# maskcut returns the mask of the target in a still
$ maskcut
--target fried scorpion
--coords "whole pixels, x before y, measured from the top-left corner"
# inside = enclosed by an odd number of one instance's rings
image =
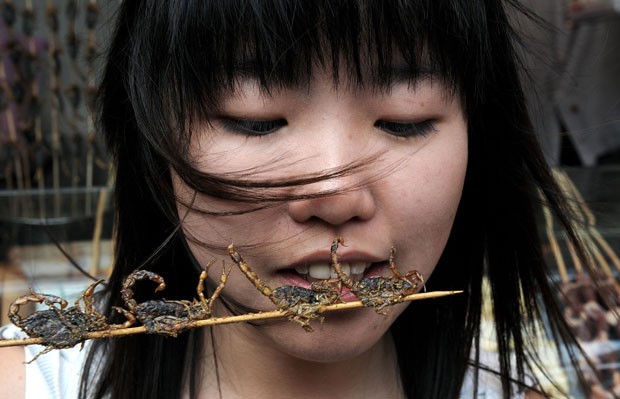
[[[168,335],[175,337],[180,333],[190,328],[193,321],[207,319],[211,317],[214,301],[218,298],[226,283],[230,270],[222,269],[219,284],[209,299],[204,296],[205,282],[208,276],[208,269],[215,261],[211,261],[200,275],[196,290],[199,300],[148,300],[139,304],[133,297],[133,287],[138,280],[148,279],[158,284],[155,290],[157,292],[164,290],[166,286],[163,277],[153,272],[145,270],[136,270],[125,279],[120,293],[127,308],[114,307],[117,311],[123,314],[127,320],[121,327],[125,328],[130,327],[138,321],[145,326],[147,333],[152,333]]]
[[[360,281],[354,281],[343,271],[338,259],[337,252],[339,245],[344,245],[344,239],[340,237],[333,240],[331,247],[331,265],[337,274],[342,284],[346,287],[361,301],[364,306],[374,308],[379,314],[386,314],[388,306],[402,302],[403,298],[416,292],[420,286],[424,286],[424,277],[416,270],[411,271],[404,275],[399,272],[394,262],[395,252],[395,247],[391,248],[389,260],[389,265],[393,275],[392,277],[375,277],[365,278]]]
[[[54,295],[36,293],[32,291],[29,295],[25,295],[16,299],[10,306],[8,315],[11,322],[21,329],[31,338],[41,338],[46,348],[35,356],[30,362],[34,361],[40,356],[54,349],[60,349],[69,348],[85,341],[89,332],[101,331],[113,328],[106,321],[105,317],[93,307],[92,299],[96,286],[104,281],[100,280],[89,286],[75,302],[74,306],[67,308],[68,302],[64,299]],[[20,307],[32,302],[46,304],[49,309],[35,312],[24,319],[20,318],[19,311]],[[80,301],[84,302],[84,310],[80,306]]]
[[[309,321],[318,319],[322,323],[323,318],[320,314],[321,307],[332,304],[341,302],[340,295],[338,291],[331,285],[318,282],[313,283],[310,289],[296,286],[281,286],[273,289],[268,286],[258,277],[231,244],[228,248],[229,255],[248,279],[263,295],[267,297],[276,305],[277,309],[284,311],[290,320],[300,324],[305,331],[309,332],[314,331]]]

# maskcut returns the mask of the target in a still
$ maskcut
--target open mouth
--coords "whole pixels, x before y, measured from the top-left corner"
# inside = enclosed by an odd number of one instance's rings
[[[290,283],[301,287],[309,288],[312,282],[331,279],[337,279],[338,275],[333,267],[328,263],[315,263],[313,264],[298,266],[293,269],[287,269],[280,271]],[[341,262],[340,264],[343,272],[353,281],[360,281],[365,278],[376,277],[383,275],[384,270],[389,266],[387,261],[373,263],[365,262]]]

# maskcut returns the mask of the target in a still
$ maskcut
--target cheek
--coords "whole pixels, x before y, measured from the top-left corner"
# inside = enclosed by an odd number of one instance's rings
[[[218,213],[235,212],[241,212],[251,210],[254,206],[201,195],[195,195],[194,191],[188,188],[176,173],[171,172],[174,192],[175,192],[178,216],[182,224],[182,229],[192,248],[201,245],[191,244],[196,241],[207,246],[222,248],[221,253],[226,255],[226,247],[232,242],[239,244],[252,244],[245,241],[250,237],[261,236],[266,242],[282,238],[273,233],[278,230],[266,226],[273,227],[274,220],[279,221],[282,209],[278,207],[270,208],[261,211],[231,216],[225,216],[206,214],[202,211]]]
[[[392,190],[400,200],[401,207],[404,212],[410,213],[413,221],[435,220],[440,221],[453,219],[462,193],[467,165],[467,145],[464,137],[445,149],[438,145],[438,149],[430,148],[428,152],[415,157],[406,165],[406,169],[402,172],[396,187]]]
[[[467,165],[467,151],[466,134],[462,133],[458,140],[453,140],[449,145],[437,146],[437,151],[429,147],[426,152],[417,153],[399,174],[401,177],[393,182],[393,186],[389,189],[393,194],[390,204],[392,214],[391,219],[395,221],[397,230],[401,232],[400,245],[412,249],[411,253],[414,258],[407,260],[421,265],[426,271],[430,271],[438,260],[448,239],[461,198]]]

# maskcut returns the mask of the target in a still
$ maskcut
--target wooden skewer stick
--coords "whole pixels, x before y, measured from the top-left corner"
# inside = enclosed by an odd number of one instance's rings
[[[100,274],[100,263],[101,257],[100,253],[101,245],[101,239],[103,224],[103,218],[108,197],[108,190],[112,189],[114,181],[114,174],[110,170],[107,186],[102,188],[99,193],[95,218],[95,224],[92,241],[92,256],[90,272],[91,275],[96,276]]]
[[[554,257],[562,283],[568,283],[569,281],[567,270],[561,250],[556,237],[553,225],[553,217],[548,207],[543,205],[543,210],[545,222],[545,229],[546,233],[552,253]]]
[[[197,320],[188,324],[188,328],[193,328],[234,323],[286,317],[289,315],[286,311],[278,310],[254,313],[235,316],[219,317],[214,317],[202,320]],[[115,337],[145,333],[147,329],[143,326],[107,330],[88,333],[86,339],[110,338]],[[403,302],[430,299],[454,295],[462,293],[464,291],[435,291],[430,292],[414,294],[407,296],[402,299]],[[363,307],[361,301],[349,302],[323,306],[319,308],[319,313]],[[0,347],[19,346],[38,344],[42,344],[42,338],[26,338],[24,339],[0,340]]]
[[[573,195],[577,198],[586,223],[587,229],[594,241],[599,244],[604,253],[606,254],[618,270],[620,272],[620,259],[618,256],[596,228],[596,219],[594,214],[575,185],[564,172],[564,178]],[[607,263],[603,257],[603,263],[606,273],[613,277],[613,274]],[[599,252],[597,258],[602,257]]]
[[[606,255],[617,269],[620,270],[620,258],[616,255],[614,251],[596,228],[596,217],[573,182],[565,172],[561,171],[556,171],[556,177],[573,201],[574,213],[578,216],[580,223],[585,227],[578,230],[580,236],[594,262],[592,263],[595,268],[600,268],[612,281],[616,292],[620,293],[620,286],[605,256]]]

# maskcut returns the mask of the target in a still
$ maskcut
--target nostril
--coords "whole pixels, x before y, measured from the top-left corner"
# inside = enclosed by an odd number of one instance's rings
[[[368,187],[364,187],[359,189],[340,194],[297,201],[288,204],[288,211],[292,219],[299,223],[303,223],[318,219],[328,224],[336,226],[344,224],[351,221],[364,221],[373,217],[376,210],[376,206],[374,198]]]

